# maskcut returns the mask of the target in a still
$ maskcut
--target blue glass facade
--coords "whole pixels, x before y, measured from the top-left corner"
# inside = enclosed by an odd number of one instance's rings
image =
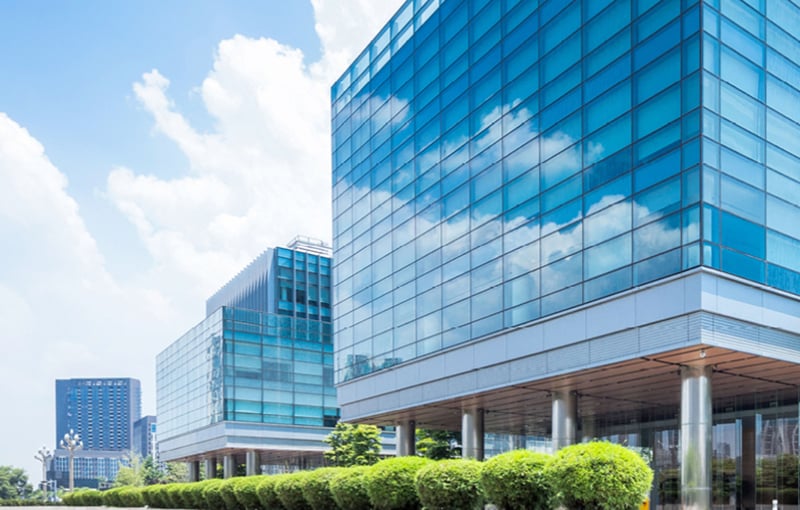
[[[210,434],[209,427],[219,425],[220,440],[231,450],[246,449],[239,441],[254,449],[304,450],[312,442],[321,459],[322,439],[339,419],[334,385],[330,277],[331,257],[296,249],[277,248],[268,250],[207,301],[208,317],[164,350],[157,358],[158,446],[164,460],[213,457],[213,451],[206,451],[198,434]],[[227,430],[227,422],[242,424],[238,429]],[[273,445],[266,435],[281,434]],[[263,437],[254,443],[254,437]]]
[[[488,0],[408,0],[332,89],[333,169],[337,381],[342,382],[481,337],[509,329],[702,265],[795,294],[800,293],[800,144],[800,43],[796,38],[800,7],[789,0],[542,1]]]

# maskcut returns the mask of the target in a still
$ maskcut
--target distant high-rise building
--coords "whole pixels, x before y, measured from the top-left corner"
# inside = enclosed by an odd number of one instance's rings
[[[132,441],[132,451],[143,459],[148,456],[152,456],[154,461],[158,460],[156,448],[156,425],[157,421],[155,416],[147,415],[134,422]]]
[[[97,487],[102,481],[114,481],[121,461],[125,462],[132,447],[133,429],[134,422],[140,419],[141,411],[141,389],[139,380],[130,378],[76,378],[56,381],[56,450],[52,466],[53,475],[60,485],[66,485],[68,477],[68,453],[58,447],[64,435],[72,431],[80,436],[83,447],[75,453],[75,486]]]

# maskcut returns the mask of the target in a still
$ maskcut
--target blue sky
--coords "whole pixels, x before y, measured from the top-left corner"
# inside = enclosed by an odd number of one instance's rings
[[[15,420],[0,420],[0,436],[16,438],[0,448],[0,464],[24,467],[36,482],[40,471],[32,456],[42,444],[55,447],[54,379],[74,377],[136,377],[142,381],[144,413],[155,413],[155,355],[203,318],[204,300],[265,248],[284,244],[299,233],[330,241],[330,85],[400,4],[400,0],[321,0],[139,1],[135,2],[7,0],[0,2],[0,206],[0,237],[4,247],[0,272],[0,326],[5,356],[0,356],[0,409],[14,409]]]
[[[210,129],[212,124],[195,89],[211,67],[218,42],[237,34],[253,37],[270,37],[302,50],[310,62],[320,58],[320,42],[314,30],[314,14],[310,3],[294,0],[239,0],[230,2],[169,0],[165,1],[109,2],[96,0],[76,2],[4,1],[0,7],[0,68],[9,79],[0,80],[0,109],[27,128],[45,147],[50,160],[69,177],[70,193],[78,200],[89,228],[103,248],[119,252],[107,261],[115,270],[125,272],[134,258],[144,254],[130,225],[121,216],[110,214],[111,205],[99,195],[111,166],[123,165],[164,176],[178,176],[188,168],[186,158],[175,145],[163,137],[153,136],[152,122],[132,96],[131,84],[153,67],[168,72],[173,88],[179,92],[172,97],[182,112],[198,129]]]

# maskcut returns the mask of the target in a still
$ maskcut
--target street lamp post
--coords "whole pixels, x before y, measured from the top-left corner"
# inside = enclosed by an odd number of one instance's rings
[[[52,458],[52,452],[50,451],[43,445],[38,451],[34,458],[42,463],[42,479],[43,497],[44,501],[47,501],[48,494],[47,475],[47,463],[50,458]]]
[[[68,450],[69,454],[69,490],[73,492],[74,486],[74,452],[81,449],[84,445],[80,439],[80,435],[76,433],[71,429],[70,429],[69,433],[66,433],[60,443],[62,449]]]

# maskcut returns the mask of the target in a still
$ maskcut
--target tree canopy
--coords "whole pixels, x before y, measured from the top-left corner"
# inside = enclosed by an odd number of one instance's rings
[[[461,436],[460,432],[438,430],[416,429],[416,450],[418,455],[426,457],[435,460],[449,459],[461,457],[461,447],[459,446],[461,441]]]
[[[324,440],[327,444],[331,446],[331,450],[325,452],[326,459],[336,466],[348,467],[358,465],[370,465],[376,463],[380,458],[381,444],[380,429],[372,425],[357,424],[357,425],[339,422],[334,429]]]
[[[20,499],[23,495],[31,495],[32,489],[28,482],[28,477],[24,470],[20,468],[16,468],[12,466],[0,466],[0,500]]]

